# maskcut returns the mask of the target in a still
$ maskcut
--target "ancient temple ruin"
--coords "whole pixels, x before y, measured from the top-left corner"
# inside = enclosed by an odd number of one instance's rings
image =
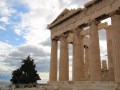
[[[91,0],[90,2],[86,3],[84,8],[73,9],[69,10],[70,9],[64,9],[62,13],[50,24],[48,25],[48,29],[50,29],[51,35],[51,43],[52,41],[51,48],[50,71],[49,82],[50,83],[56,83],[61,81],[65,82],[68,81],[69,83],[73,83],[79,81],[93,81],[91,82],[100,81],[113,81],[116,83],[120,82],[120,0]],[[100,29],[105,29],[107,34],[107,42],[108,62],[108,69],[107,66],[106,62],[104,59],[101,64],[100,56],[99,41],[98,34],[98,30],[102,30]],[[69,58],[68,60],[69,53],[68,44],[72,44],[73,46],[73,56],[72,77],[72,81],[69,81]],[[58,70],[57,67],[58,60],[57,59],[58,41],[60,41],[59,70],[59,78],[57,79]],[[103,20],[107,18],[111,18],[111,21],[112,25],[108,25],[107,23],[101,23],[102,19]]]

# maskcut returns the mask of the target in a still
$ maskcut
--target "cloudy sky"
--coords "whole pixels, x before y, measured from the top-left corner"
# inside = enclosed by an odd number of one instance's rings
[[[49,70],[50,52],[50,33],[48,29],[47,28],[47,24],[51,23],[64,8],[70,8],[68,9],[82,7],[83,9],[84,3],[85,3],[89,1],[90,0],[0,0],[0,81],[9,81],[11,78],[11,72],[17,68],[20,67],[21,61],[21,59],[23,59],[27,57],[27,55],[31,54],[31,56],[35,59],[36,67],[37,70],[42,79],[40,82],[47,82],[49,74],[48,75]],[[101,56],[102,58],[106,58],[106,49],[105,45],[106,45],[104,33],[104,31],[99,32],[104,36],[100,37],[101,42],[100,47],[101,45],[101,52],[102,52]]]

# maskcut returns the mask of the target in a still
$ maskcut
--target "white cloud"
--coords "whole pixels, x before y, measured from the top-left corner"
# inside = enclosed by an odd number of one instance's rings
[[[9,24],[9,19],[10,19],[9,15],[10,17],[13,13],[17,12],[15,10],[10,7],[9,2],[6,1],[8,0],[0,0],[0,22],[4,23],[2,25],[4,26],[0,26],[0,30],[6,30],[5,26],[4,28],[5,24]]]
[[[20,29],[16,29],[14,30],[17,35],[21,35],[21,30]]]
[[[81,6],[80,2],[78,3],[75,3],[79,0],[76,0],[76,2],[71,0],[59,1],[61,0],[35,0],[30,2],[29,0],[23,0],[23,3],[27,4],[29,6],[30,12],[21,15],[22,19],[21,23],[20,24],[20,28],[17,28],[21,30],[22,29],[21,34],[23,34],[23,36],[27,41],[28,43],[37,44],[44,41],[48,38],[50,37],[50,33],[49,33],[50,31],[45,28],[47,28],[47,24],[51,23],[52,20],[57,17],[57,16],[65,7],[70,8],[74,7],[78,7],[79,3]],[[24,32],[24,29],[25,31],[27,27],[28,33]],[[80,1],[83,3],[87,2],[88,0],[84,1]]]
[[[0,65],[0,72],[3,72],[1,71],[11,73],[11,71],[13,71],[15,67],[11,67],[6,64],[7,63],[1,62]]]
[[[12,47],[13,46],[6,43],[0,41],[0,51],[3,50],[10,50]]]
[[[30,12],[29,12],[25,14],[21,14],[22,20],[20,24],[19,23],[19,27],[16,28],[15,31],[18,35],[19,34],[23,35],[23,36],[27,41],[27,43],[38,44],[41,42],[45,41],[49,36],[50,38],[50,32],[51,31],[47,30],[47,24],[50,23],[50,22],[52,18],[58,16],[55,14],[59,12],[58,3],[58,1],[57,0],[51,1],[50,0],[48,4],[48,1],[42,0],[38,1],[40,0],[36,0],[32,1],[32,3],[28,1],[30,0],[24,0],[24,4],[25,3],[29,6]]]
[[[8,56],[8,55],[13,47],[13,46],[3,42],[0,42],[0,55],[2,59],[3,59]],[[0,59],[0,61],[1,61],[1,60]]]
[[[104,56],[108,55],[107,54],[107,44],[106,40],[101,40],[100,43],[100,51],[101,57]]]
[[[48,38],[50,37],[50,31],[45,28],[47,28],[47,24],[51,23],[52,20],[57,17],[57,16],[65,7],[66,6],[68,7],[66,8],[71,8],[77,6],[78,4],[71,0],[67,1],[69,0],[62,1],[58,0],[35,0],[31,2],[28,0],[24,0],[20,2],[27,4],[25,5],[28,5],[30,11],[29,12],[25,14],[21,14],[22,20],[18,27],[16,27],[15,32],[19,35],[21,34],[27,41],[27,43],[38,44],[44,41]],[[84,1],[80,1],[84,3],[88,1],[88,0]],[[63,4],[63,6],[61,5],[59,4]]]
[[[48,73],[44,72],[45,73],[38,72],[41,79],[41,80],[38,81],[38,83],[47,83],[45,82],[49,80],[49,73],[47,72]]]
[[[4,61],[6,57],[7,57],[10,52],[10,51],[13,47],[10,45],[6,43],[2,42],[0,42],[0,70],[1,74],[5,72],[8,76],[8,73],[10,76],[12,69],[13,71],[15,67],[10,66],[7,64],[8,63]]]
[[[2,17],[1,16],[0,21],[5,23],[8,24],[9,18],[7,17]]]
[[[59,2],[59,7],[62,9],[66,8],[71,9],[72,7],[72,9],[76,8],[80,7],[78,8],[83,8],[85,3],[91,0],[58,0]]]
[[[1,15],[9,16],[13,13],[16,12],[14,9],[10,8],[8,2],[5,0],[0,0],[0,9]]]
[[[6,6],[6,2],[2,0],[0,0],[0,5],[1,7],[5,7]]]
[[[7,30],[2,26],[0,26],[0,30]]]

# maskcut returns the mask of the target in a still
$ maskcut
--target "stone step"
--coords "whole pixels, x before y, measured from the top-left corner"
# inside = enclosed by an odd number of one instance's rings
[[[120,90],[120,88],[114,87],[83,87],[85,88],[81,87],[56,87],[58,88],[52,87],[45,87],[47,88],[43,90]]]
[[[76,82],[59,82],[49,83],[48,86],[44,87],[47,89],[45,90],[120,90],[120,85],[116,83],[113,81],[98,81],[94,82],[88,81],[80,81]]]

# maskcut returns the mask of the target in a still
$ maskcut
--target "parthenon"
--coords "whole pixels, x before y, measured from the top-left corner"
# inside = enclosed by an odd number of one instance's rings
[[[64,9],[60,14],[52,23],[48,25],[48,29],[50,29],[51,35],[51,43],[52,41],[51,48],[50,71],[49,76],[49,82],[69,81],[69,53],[68,44],[72,44],[73,45],[72,74],[72,81],[93,81],[91,82],[100,81],[113,81],[117,83],[120,82],[120,31],[120,0],[91,0],[91,1],[85,4],[83,8],[74,9],[68,10],[70,9]],[[102,60],[102,63],[100,57],[99,39],[98,34],[98,30],[102,30],[100,29],[104,29],[106,30],[107,42],[108,65],[108,69],[106,60]],[[102,19],[103,20],[107,18],[111,18],[111,26],[106,23],[101,23]],[[60,48],[59,63],[58,62],[58,52],[58,41],[60,41]],[[57,69],[58,65],[59,64],[59,68]],[[58,78],[57,80],[57,76],[59,76]],[[56,72],[60,71],[59,72],[59,73]]]

